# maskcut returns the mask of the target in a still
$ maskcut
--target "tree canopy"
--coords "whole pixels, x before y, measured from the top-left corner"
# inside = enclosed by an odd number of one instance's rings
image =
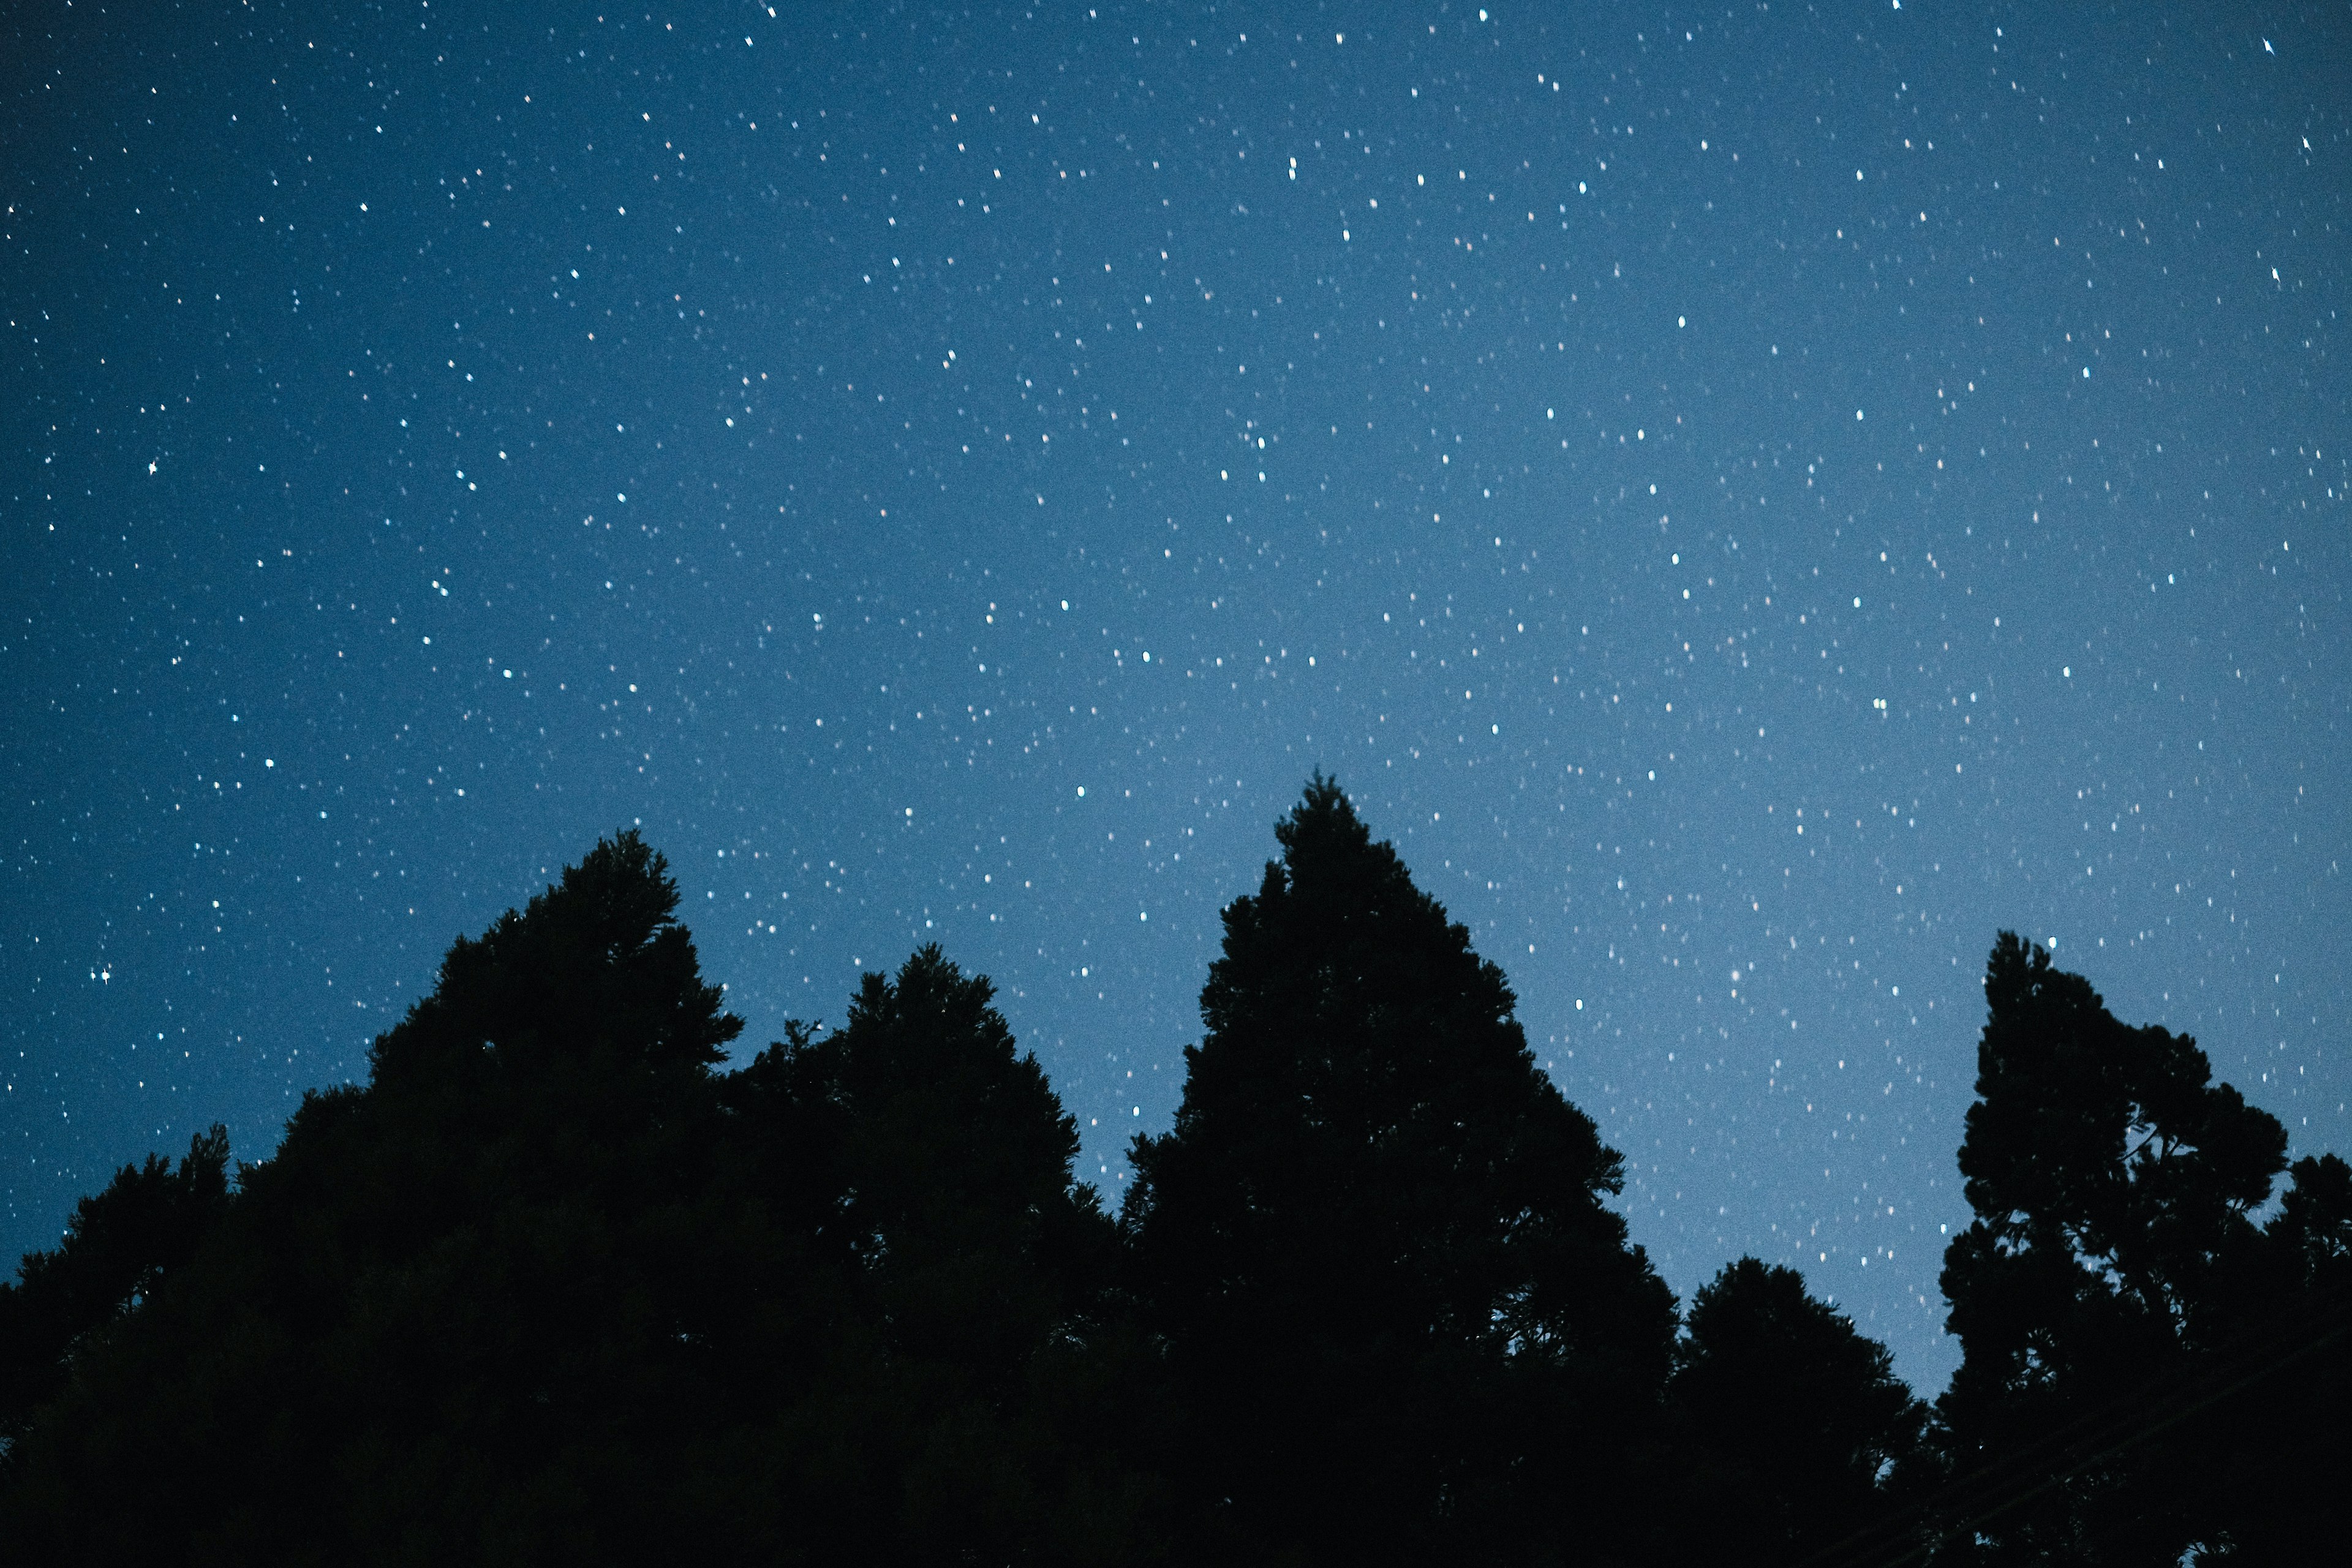
[[[1858,1332],[1849,1319],[1809,1295],[1798,1271],[1745,1257],[1727,1266],[1694,1296],[1668,1394],[1691,1460],[1680,1475],[1694,1554],[1765,1563],[1793,1563],[1836,1551],[1886,1522],[1895,1503],[1886,1484],[1897,1468],[1916,1459],[1928,1413],[1895,1373],[1887,1349]]]
[[[1940,1444],[1957,1483],[1953,1554],[2011,1561],[2153,1563],[2231,1555],[2252,1533],[2289,1527],[2301,1504],[2248,1509],[2245,1456],[2265,1450],[2292,1468],[2303,1460],[2273,1442],[2293,1429],[2318,1441],[2317,1426],[2285,1413],[2304,1404],[2280,1374],[2295,1360],[2319,1378],[2344,1377],[2342,1268],[2352,1173],[2334,1156],[2297,1163],[2288,1196],[2265,1227],[2255,1218],[2285,1163],[2285,1129],[2212,1074],[2197,1043],[2160,1027],[2122,1025],[2084,978],[2056,968],[2050,953],[2003,931],[1989,958],[1977,1091],[1958,1159],[1976,1220],[1948,1244],[1942,1283],[1965,1359],[1938,1405]]]
[[[228,1136],[218,1124],[192,1140],[188,1155],[178,1163],[151,1153],[142,1165],[125,1165],[103,1191],[79,1200],[59,1247],[26,1256],[16,1284],[0,1292],[0,1439],[13,1444],[25,1435],[34,1412],[65,1392],[71,1357],[78,1348],[93,1347],[113,1323],[125,1318],[192,1261],[199,1246],[227,1207]]]
[[[1374,842],[1337,784],[1318,777],[1276,832],[1283,857],[1224,911],[1225,941],[1202,992],[1203,1040],[1187,1051],[1184,1094],[1169,1133],[1138,1140],[1125,1210],[1144,1308],[1189,1398],[1191,1482],[1317,1561],[1428,1560],[1432,1555],[1517,1553],[1586,1492],[1615,1481],[1667,1363],[1675,1327],[1671,1298],[1604,1199],[1621,1187],[1621,1161],[1535,1064],[1501,970],[1475,954],[1466,931],[1414,885],[1391,846]]]
[[[2352,1167],[2330,1154],[2286,1164],[2284,1130],[2212,1074],[2193,1040],[2116,1021],[2087,982],[2006,932],[1990,953],[1979,1079],[1958,1158],[1976,1220],[1949,1245],[1943,1281],[1964,1363],[1932,1407],[1895,1377],[1888,1355],[1787,1268],[1741,1258],[1678,1308],[1615,1209],[1622,1161],[1535,1063],[1507,979],[1321,776],[1275,830],[1280,855],[1227,910],[1173,1126],[1134,1143],[1135,1180],[1116,1219],[1073,1173],[1076,1127],[977,976],[931,945],[859,982],[839,1029],[787,1022],[783,1038],[732,1067],[740,1024],[702,973],[663,858],[631,832],[601,842],[539,896],[451,948],[432,990],[373,1045],[370,1080],[309,1095],[271,1158],[232,1170],[223,1130],[119,1172],[0,1292],[0,1539],[26,1561],[239,1563],[2103,1563],[2318,1559],[2341,1539],[2352,1363]]]
[[[1087,1444],[1088,1325],[1108,1269],[1111,1226],[1067,1171],[1076,1135],[1032,1058],[1018,1057],[987,986],[927,949],[897,976],[866,975],[845,1028],[824,1037],[800,1026],[736,1075],[712,1072],[740,1026],[701,976],[662,858],[626,833],[600,845],[530,906],[452,948],[435,989],[374,1044],[372,1082],[306,1099],[278,1152],[223,1193],[221,1141],[203,1142],[177,1171],[127,1172],[4,1297],[21,1437],[8,1449],[0,1531],[32,1561],[118,1563],[162,1552],[192,1562],[497,1562],[1092,1560],[1148,1559],[1150,1486],[1120,1474],[1118,1446]],[[87,1326],[129,1291],[145,1291],[130,1315]]]

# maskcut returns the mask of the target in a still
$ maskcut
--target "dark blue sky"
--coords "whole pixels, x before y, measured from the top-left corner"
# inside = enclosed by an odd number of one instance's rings
[[[2347,969],[2347,281],[2352,23],[2343,7],[1896,5],[860,8],[201,5],[127,10],[40,0],[7,23],[0,258],[5,757],[5,1248],[43,1246],[111,1166],[225,1120],[244,1158],[265,1156],[304,1089],[363,1074],[367,1042],[429,984],[437,959],[614,827],[640,823],[677,871],[704,963],[761,1045],[790,1016],[838,1020],[856,977],[929,940],[983,973],[1086,1132],[1085,1173],[1116,1196],[1127,1138],[1171,1116],[1223,901],[1255,887],[1276,817],[1321,766],[1512,978],[1537,1052],[1628,1159],[1632,1229],[1683,1295],[1742,1250],[1799,1264],[1931,1390],[1954,1363],[1936,1282],[1994,932],[2053,941],[2127,1019],[2188,1030],[2305,1152],[2352,1146],[2339,984]]]

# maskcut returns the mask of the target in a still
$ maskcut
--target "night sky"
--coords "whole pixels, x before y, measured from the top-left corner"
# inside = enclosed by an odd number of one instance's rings
[[[759,1047],[927,941],[987,975],[1084,1132],[1083,1173],[1116,1202],[1130,1135],[1168,1125],[1224,902],[1256,887],[1276,820],[1319,766],[1510,976],[1537,1056],[1628,1159],[1622,1212],[1680,1295],[1742,1251],[1798,1265],[1931,1393],[1957,1361],[1936,1286],[1994,933],[2045,940],[2126,1018],[2189,1032],[2304,1153],[2352,1147],[2340,982],[2352,966],[2347,360],[2352,26],[2345,6],[2009,5],[918,7],[99,5],[27,0],[2,33],[0,752],[9,808],[0,927],[6,1256],[54,1242],[76,1195],[217,1120],[258,1160],[306,1089],[365,1077],[368,1043],[429,986],[441,954],[625,826],[668,854],[702,959]]]

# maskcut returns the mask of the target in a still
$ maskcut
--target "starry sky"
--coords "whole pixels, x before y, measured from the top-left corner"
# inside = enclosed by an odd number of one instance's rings
[[[259,1159],[306,1089],[364,1076],[368,1042],[429,986],[440,955],[623,826],[668,854],[703,961],[759,1047],[791,1017],[838,1021],[856,977],[930,942],[982,973],[1081,1126],[1084,1174],[1116,1202],[1129,1138],[1169,1123],[1223,903],[1256,886],[1278,816],[1323,768],[1511,979],[1537,1055],[1628,1160],[1622,1212],[1679,1294],[1743,1251],[1798,1265],[1931,1393],[1957,1362],[1936,1283],[1994,933],[2047,941],[2126,1018],[2189,1032],[2305,1153],[2352,1147],[2340,1000],[2347,939],[2347,285],[2352,24],[2342,5],[1429,5],[588,7],[430,2],[118,7],[27,0],[2,46],[0,752],[9,807],[0,917],[6,1251],[52,1244],[76,1195],[218,1119]]]

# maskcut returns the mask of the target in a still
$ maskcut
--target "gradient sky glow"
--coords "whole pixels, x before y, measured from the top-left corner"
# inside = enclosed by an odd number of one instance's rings
[[[1511,977],[1537,1053],[1630,1163],[1622,1210],[1679,1294],[1744,1250],[1800,1266],[1932,1393],[1956,1361],[1936,1282],[1994,932],[2051,940],[2126,1018],[2189,1031],[2305,1152],[2352,1147],[2339,989],[2348,971],[2347,300],[2352,20],[2342,7],[1946,5],[697,7],[204,5],[138,13],[33,0],[4,24],[0,385],[0,760],[11,808],[0,929],[5,1247],[42,1247],[113,1166],[225,1120],[244,1158],[265,1156],[304,1089],[364,1075],[367,1043],[429,985],[439,957],[619,826],[667,852],[704,961],[760,1047],[791,1016],[838,1021],[856,976],[929,941],[986,974],[1086,1135],[1085,1173],[1116,1199],[1128,1138],[1168,1123],[1223,903],[1255,887],[1277,817],[1319,765]]]

